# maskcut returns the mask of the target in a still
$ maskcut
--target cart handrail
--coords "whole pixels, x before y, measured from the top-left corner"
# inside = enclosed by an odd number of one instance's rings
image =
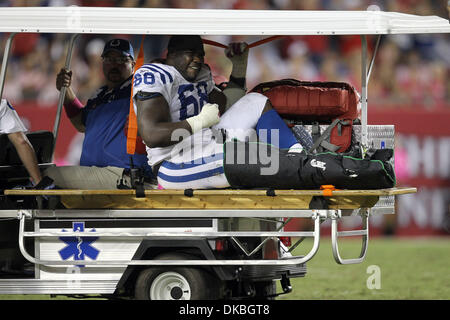
[[[314,225],[314,231],[306,233],[302,231],[303,237],[313,237],[313,245],[309,253],[304,256],[300,256],[276,260],[272,259],[268,260],[72,260],[68,261],[54,260],[44,260],[31,256],[26,250],[24,244],[24,239],[28,236],[47,236],[47,234],[53,236],[60,236],[61,233],[65,236],[69,236],[69,232],[44,233],[25,233],[25,225],[26,215],[22,214],[19,218],[20,219],[19,228],[19,249],[25,259],[32,263],[40,265],[74,266],[79,265],[125,266],[128,265],[206,265],[210,266],[215,265],[298,265],[309,261],[318,251],[320,240],[320,222],[324,215],[318,214],[313,215]],[[165,234],[164,237],[175,237],[176,233],[172,234]],[[271,237],[274,234],[279,234],[275,231],[271,236],[269,232],[262,233]],[[97,236],[101,233],[92,233],[88,236]],[[182,234],[182,236],[193,236],[193,234]],[[77,237],[84,233],[75,233]],[[201,231],[197,236],[200,237]],[[239,234],[239,231],[234,234]]]

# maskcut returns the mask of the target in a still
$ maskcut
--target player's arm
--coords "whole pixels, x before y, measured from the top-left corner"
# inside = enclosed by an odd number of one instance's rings
[[[59,92],[62,87],[66,87],[66,93],[64,99],[64,108],[68,117],[75,128],[80,132],[85,132],[85,127],[82,120],[82,111],[83,106],[76,96],[76,95],[71,86],[72,71],[64,69],[61,69],[56,78],[56,87]]]
[[[39,183],[42,178],[42,176],[38,166],[36,155],[34,150],[30,142],[26,136],[23,132],[17,132],[8,134],[8,138],[14,146],[22,162],[29,174],[32,180],[35,185]]]
[[[227,87],[222,91],[226,97],[226,109],[227,109],[238,100],[246,94],[246,74],[248,59],[249,49],[248,45],[244,42],[240,42],[236,43],[230,43],[228,47],[225,50],[225,54],[232,63],[232,70]]]
[[[177,122],[171,122],[169,108],[168,104],[164,97],[158,94],[146,93],[137,93],[136,98],[138,130],[140,135],[147,146],[151,148],[158,147],[166,147],[178,143],[181,139],[204,128],[209,127],[219,122],[218,105],[209,103],[203,106],[202,110],[199,115]],[[147,98],[151,95],[151,98]]]
[[[145,97],[139,97],[139,92],[136,97],[138,130],[140,135],[147,146],[151,148],[158,147],[164,147],[172,145],[179,141],[172,141],[172,135],[175,130],[179,129],[190,130],[190,126],[186,121],[176,122],[170,122],[169,106],[164,97],[160,95],[151,98],[145,99]]]

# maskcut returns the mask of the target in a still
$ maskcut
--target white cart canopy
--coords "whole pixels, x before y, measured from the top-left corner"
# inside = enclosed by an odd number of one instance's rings
[[[449,20],[436,16],[421,16],[391,12],[375,11],[296,11],[274,10],[226,10],[180,9],[128,8],[98,7],[72,7],[9,7],[0,9],[0,32],[61,33],[125,34],[161,34],[166,35],[177,34],[222,35],[312,35],[381,34],[436,33],[450,33]]]

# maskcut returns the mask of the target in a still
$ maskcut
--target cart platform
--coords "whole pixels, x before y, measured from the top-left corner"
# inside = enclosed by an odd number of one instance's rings
[[[231,189],[209,190],[145,190],[145,197],[136,197],[136,191],[132,189],[124,190],[70,190],[66,189],[52,190],[5,190],[5,195],[12,196],[60,196],[62,204],[68,209],[201,209],[311,209],[310,205],[313,197],[325,197],[329,209],[347,209],[370,208],[376,204],[380,196],[392,196],[411,193],[415,193],[418,189],[409,187],[400,187],[396,188],[369,190],[333,190],[329,189],[321,190],[235,190]]]

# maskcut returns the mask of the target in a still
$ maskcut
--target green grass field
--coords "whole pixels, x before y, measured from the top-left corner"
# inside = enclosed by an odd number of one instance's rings
[[[450,299],[450,238],[409,239],[381,238],[370,239],[368,252],[365,260],[362,264],[348,265],[337,265],[332,255],[330,238],[322,238],[318,253],[307,265],[308,271],[306,277],[291,279],[293,290],[290,294],[279,296],[279,300],[322,299],[331,299],[335,300],[350,299],[363,300],[378,299]],[[355,257],[359,254],[361,243],[356,239],[342,239],[340,247],[340,253],[343,258],[350,258]],[[367,280],[373,273],[367,273],[368,267],[374,265],[379,266],[381,289],[368,289]],[[49,295],[0,295],[0,299],[50,299]],[[296,250],[296,254],[305,253],[312,245],[311,241],[305,240],[301,247]],[[51,299],[71,299],[66,297],[58,296]],[[277,291],[281,291],[280,286]]]
[[[360,264],[348,265],[339,265],[334,260],[331,247],[331,239],[322,239],[318,253],[307,265],[307,274],[305,278],[291,279],[293,290],[290,294],[278,297],[283,300],[312,299],[331,299],[335,300],[352,299],[364,300],[377,299],[450,299],[450,238],[407,239],[385,238],[370,239],[366,260]],[[359,256],[361,241],[347,238],[340,241],[340,253],[342,258],[351,258]],[[367,268],[372,265],[379,266],[381,289],[368,289],[367,280],[373,273],[367,273]]]

